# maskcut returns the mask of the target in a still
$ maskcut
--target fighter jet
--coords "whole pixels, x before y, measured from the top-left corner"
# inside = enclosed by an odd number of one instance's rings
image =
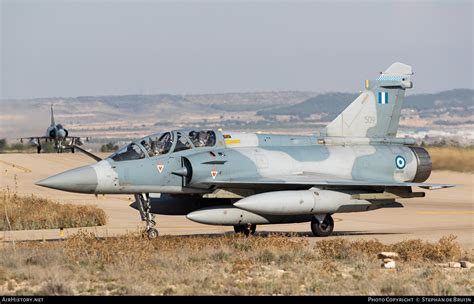
[[[154,214],[185,215],[190,220],[204,224],[233,226],[236,233],[255,234],[256,225],[309,222],[314,236],[330,236],[334,228],[333,213],[363,212],[383,208],[404,207],[396,200],[403,198],[425,197],[424,191],[414,191],[415,187],[426,189],[440,189],[455,185],[424,183],[430,175],[432,167],[430,156],[424,148],[415,146],[415,139],[396,137],[405,91],[412,87],[412,67],[401,63],[394,63],[376,79],[365,82],[365,90],[338,116],[316,135],[310,136],[240,133],[215,130],[178,130],[150,135],[128,144],[106,159],[95,158],[99,163],[70,170],[37,182],[37,185],[70,192],[98,194],[133,194],[136,201],[130,205],[137,209],[146,225],[146,232],[151,239],[157,237]]]
[[[51,122],[50,126],[46,130],[46,135],[44,136],[23,137],[18,139],[23,143],[23,140],[28,140],[29,143],[37,147],[37,153],[40,153],[42,149],[41,140],[48,142],[49,141],[54,142],[54,146],[55,150],[59,153],[63,152],[66,149],[70,149],[73,154],[75,151],[75,146],[83,145],[81,137],[69,136],[69,131],[60,124],[55,123],[53,106],[51,103]]]

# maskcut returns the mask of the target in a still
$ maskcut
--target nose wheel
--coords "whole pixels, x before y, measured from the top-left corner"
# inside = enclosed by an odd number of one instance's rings
[[[159,235],[158,230],[153,227],[157,224],[156,223],[154,219],[155,215],[150,212],[151,207],[150,203],[150,199],[148,194],[142,195],[144,194],[134,194],[135,198],[137,203],[138,203],[138,207],[142,221],[145,221],[146,225],[145,233],[149,239],[154,239],[158,237]]]
[[[158,237],[159,235],[158,230],[154,228],[150,228],[146,230],[147,237],[150,239],[154,239]]]

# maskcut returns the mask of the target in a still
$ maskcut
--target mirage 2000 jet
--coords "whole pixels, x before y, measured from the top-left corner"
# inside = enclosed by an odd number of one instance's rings
[[[81,137],[69,136],[69,131],[60,124],[55,124],[53,105],[51,105],[51,124],[46,130],[45,136],[22,137],[20,140],[23,144],[23,140],[28,140],[30,144],[37,146],[37,153],[40,153],[42,149],[41,140],[48,142],[49,141],[54,142],[54,146],[55,150],[59,153],[63,152],[66,149],[70,149],[73,154],[75,151],[75,146],[83,145]]]
[[[308,136],[238,133],[215,130],[180,130],[151,135],[127,145],[106,159],[97,159],[98,163],[70,170],[37,182],[41,186],[72,192],[99,194],[133,194],[136,200],[131,206],[139,210],[142,220],[146,222],[146,232],[150,238],[158,237],[158,232],[155,228],[154,214],[185,215],[190,220],[205,224],[233,226],[237,233],[254,234],[257,225],[284,223],[310,222],[311,231],[317,236],[329,236],[335,227],[332,215],[336,213],[362,212],[383,208],[403,207],[396,199],[422,197],[425,193],[412,188],[439,189],[454,185],[424,183],[430,175],[432,166],[430,156],[424,148],[415,146],[415,139],[396,137],[406,89],[412,88],[412,67],[401,63],[394,63],[376,79],[365,82],[365,89],[346,109],[315,136]]]

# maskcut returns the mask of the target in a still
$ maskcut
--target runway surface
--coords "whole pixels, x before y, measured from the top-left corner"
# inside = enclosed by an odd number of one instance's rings
[[[405,208],[383,209],[360,213],[335,214],[335,233],[329,238],[368,239],[378,239],[386,244],[408,239],[418,238],[434,242],[444,235],[452,234],[457,235],[458,241],[465,249],[474,250],[474,194],[474,174],[443,171],[434,171],[427,182],[438,183],[451,183],[461,185],[455,188],[430,191],[426,189],[426,197],[400,200]],[[33,194],[65,203],[95,205],[103,209],[109,218],[106,226],[86,228],[80,229],[95,232],[100,236],[113,236],[140,231],[143,227],[137,210],[128,207],[133,201],[133,196],[119,195],[99,196],[69,193],[45,188],[33,185],[36,181],[72,168],[93,163],[93,160],[81,154],[0,154],[0,189],[23,194]],[[201,225],[188,220],[183,216],[164,216],[156,215],[157,227],[161,235],[220,234],[233,232],[233,227]],[[5,231],[0,233],[0,240],[9,241],[56,239],[61,238],[58,228],[49,230]],[[299,224],[261,225],[257,227],[257,233],[276,232],[295,232],[300,236],[312,236],[308,222]],[[65,229],[64,236],[66,237],[78,231],[79,229]],[[308,238],[312,241],[319,238]]]

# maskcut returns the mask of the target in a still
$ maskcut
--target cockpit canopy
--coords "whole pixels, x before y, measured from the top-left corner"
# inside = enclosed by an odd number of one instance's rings
[[[211,130],[180,130],[178,131],[174,131],[162,133],[158,133],[150,135],[130,143],[126,145],[109,157],[115,161],[121,161],[138,159],[142,159],[146,157],[154,157],[160,155],[164,155],[169,153],[173,153],[189,149],[204,147],[211,147],[215,145],[217,141],[215,132]]]

